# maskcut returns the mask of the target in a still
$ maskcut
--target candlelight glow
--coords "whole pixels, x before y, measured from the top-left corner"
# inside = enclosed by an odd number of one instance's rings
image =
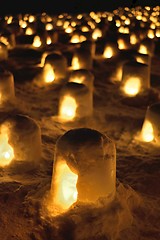
[[[141,44],[139,48],[138,52],[144,54],[148,54],[148,52],[147,47]]]
[[[8,137],[6,133],[5,134],[1,134],[0,137],[0,167],[4,167],[10,164],[14,157],[14,153],[13,149],[8,143]]]
[[[34,33],[33,29],[29,27],[27,27],[25,33],[27,35],[33,35]]]
[[[54,203],[63,209],[68,209],[75,201],[76,203],[78,193],[76,187],[78,176],[78,175],[72,172],[66,163],[64,161],[57,164],[55,176],[56,180],[56,187],[55,185],[56,191],[55,189]]]
[[[133,45],[137,44],[137,38],[135,34],[131,34],[130,37],[130,43]]]
[[[111,58],[113,55],[113,51],[111,47],[109,46],[107,46],[104,51],[103,54],[104,58]]]
[[[44,69],[44,80],[46,83],[50,83],[54,81],[55,79],[55,74],[53,69],[51,65],[49,64],[45,64],[43,71]]]
[[[75,71],[76,70],[80,69],[80,65],[78,57],[73,57],[72,62],[72,67]]]
[[[50,36],[47,36],[46,43],[48,45],[50,45],[52,42],[52,40]]]
[[[74,98],[70,96],[65,96],[62,102],[60,109],[60,116],[65,119],[67,120],[71,120],[75,117],[76,113],[77,106],[76,102]]]
[[[117,40],[118,44],[118,48],[121,49],[119,50],[126,49],[126,47],[125,43],[123,39],[119,39]]]
[[[146,119],[143,125],[141,134],[142,138],[142,140],[146,142],[150,142],[154,140],[154,134],[152,124],[147,120]]]
[[[32,46],[33,45],[35,47],[40,47],[42,43],[40,37],[39,36],[35,36],[33,42]]]
[[[131,77],[132,78],[128,78],[128,79],[125,83],[124,87],[123,91],[124,89],[125,94],[132,96],[134,96],[138,94],[140,90],[141,85],[140,80],[139,78]]]
[[[98,28],[97,28],[93,31],[92,36],[92,37],[95,41],[96,40],[101,37],[102,37],[102,31]]]

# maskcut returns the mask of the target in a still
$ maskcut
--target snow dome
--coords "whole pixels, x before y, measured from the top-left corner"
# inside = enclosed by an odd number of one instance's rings
[[[141,132],[141,139],[145,142],[150,142],[154,141],[159,144],[160,144],[160,130],[159,126],[160,118],[160,102],[158,102],[153,104],[149,106],[148,106],[145,117]]]
[[[73,70],[84,69],[92,70],[90,69],[92,69],[93,61],[92,55],[90,51],[91,50],[89,50],[82,48],[79,48],[75,49],[75,50],[73,54],[71,65]]]
[[[27,116],[21,114],[17,114],[17,115],[8,116],[4,118],[0,125],[0,165],[2,167],[10,165],[11,162],[15,163],[18,165],[22,164],[26,162],[27,163],[26,167],[33,167],[38,164],[41,156],[41,132],[40,128],[34,119],[31,118]]]
[[[116,152],[115,145],[110,138],[96,130],[87,128],[78,128],[76,129],[72,129],[67,132],[58,139],[56,145],[54,158],[54,162],[51,186],[51,197],[54,208],[61,212],[65,211],[71,207],[73,203],[77,202],[88,203],[95,203],[99,200],[103,198],[109,202],[113,201],[116,190]]]
[[[81,118],[91,116],[93,111],[93,93],[83,84],[72,82],[68,82],[67,84],[63,86],[60,92],[59,103],[59,110],[58,108],[59,113],[59,117],[64,120],[69,121],[70,121]]]
[[[123,65],[122,73],[122,77],[121,88],[122,92],[126,95],[131,96],[133,97],[142,92],[150,87],[150,74],[148,70],[149,66],[147,64],[143,64],[135,61],[129,61]]]
[[[53,71],[54,79],[55,82],[58,82],[66,78],[67,72],[67,61],[66,57],[62,54],[57,52],[54,53],[51,53],[46,56],[44,66],[44,74],[47,75],[46,77],[45,75],[45,81],[47,82],[51,80],[48,80],[48,76],[49,74],[50,76],[50,72]]]

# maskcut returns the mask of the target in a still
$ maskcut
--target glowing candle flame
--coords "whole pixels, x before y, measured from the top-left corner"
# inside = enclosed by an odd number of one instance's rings
[[[35,47],[40,47],[42,43],[40,37],[39,36],[35,36],[33,42],[32,46],[33,45]]]
[[[73,57],[72,62],[72,67],[75,71],[76,70],[80,69],[80,66],[78,57]]]
[[[60,116],[65,119],[67,120],[71,120],[75,117],[76,113],[77,106],[76,102],[74,98],[70,96],[65,96],[62,102],[62,104],[60,110]]]
[[[75,201],[76,203],[78,193],[77,192],[76,184],[77,184],[78,175],[72,172],[65,162],[62,162],[57,166],[55,175],[56,179],[56,184],[55,189],[56,187],[56,192],[54,198],[54,200],[55,204],[59,205],[62,209],[68,209]]]
[[[46,40],[46,44],[49,45],[52,43],[51,37],[48,36]]]
[[[46,83],[50,83],[54,81],[55,79],[55,74],[53,69],[51,65],[49,64],[45,64],[44,69],[44,80]]]
[[[141,85],[140,80],[139,78],[131,77],[130,79],[129,77],[124,86],[124,89],[123,89],[125,93],[126,94],[132,96],[134,96],[138,94],[140,90]]]
[[[146,142],[150,142],[154,140],[154,134],[152,124],[147,120],[146,119],[143,125],[141,134],[142,138],[142,140]]]
[[[14,157],[14,153],[13,149],[8,143],[8,138],[7,134],[1,134],[0,137],[0,165],[1,167],[5,167],[5,166],[9,165]]]
[[[106,47],[103,53],[103,56],[106,58],[111,58],[113,56],[113,52],[112,48],[108,46],[109,47]]]

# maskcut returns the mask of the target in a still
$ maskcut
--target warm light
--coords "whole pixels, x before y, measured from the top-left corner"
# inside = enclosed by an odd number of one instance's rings
[[[73,31],[73,27],[72,26],[68,26],[65,30],[66,33],[72,33]]]
[[[0,137],[0,167],[4,167],[10,164],[14,157],[14,153],[13,149],[8,143],[8,137],[6,133],[5,134],[1,134]]]
[[[153,39],[154,39],[155,36],[154,31],[155,30],[149,29],[148,31],[148,35],[147,33],[148,38]]]
[[[20,21],[20,25],[22,28],[26,28],[27,26],[27,22],[22,20]]]
[[[45,27],[46,30],[49,31],[53,29],[53,24],[51,23],[47,23]]]
[[[70,42],[73,43],[79,43],[80,42],[80,38],[78,34],[75,34],[71,37]]]
[[[148,52],[147,47],[141,44],[139,48],[138,52],[142,54],[148,54]]]
[[[33,29],[29,27],[27,27],[26,30],[25,34],[28,35],[33,35],[34,33]]]
[[[126,48],[126,47],[125,43],[123,39],[119,39],[117,40],[118,44],[118,48],[121,50]]]
[[[31,23],[35,21],[35,16],[31,15],[30,14],[28,21]]]
[[[6,37],[2,36],[0,36],[0,42],[7,46],[9,45],[8,39]]]
[[[130,19],[128,18],[126,18],[125,23],[126,25],[130,25]]]
[[[52,42],[52,40],[50,36],[47,36],[46,43],[48,45],[50,45]]]
[[[41,40],[39,36],[35,36],[33,42],[32,46],[33,45],[35,47],[40,47],[42,44]]]
[[[82,26],[82,30],[81,28],[82,32],[89,32],[89,30],[88,26]]]
[[[137,38],[135,34],[131,34],[130,37],[130,43],[133,45],[137,44]]]
[[[7,21],[7,24],[11,24],[13,19],[12,15],[11,17],[10,15]]]
[[[80,69],[80,66],[78,57],[73,56],[72,62],[72,66],[73,70],[77,70]]]
[[[102,31],[98,28],[97,28],[93,31],[92,36],[92,37],[95,41],[96,40],[101,37],[102,37]]]
[[[146,119],[143,125],[141,134],[142,138],[142,140],[146,142],[150,142],[154,140],[154,134],[152,124],[147,120]]]
[[[64,161],[57,164],[55,176],[56,179],[55,183],[56,183],[55,189],[56,187],[54,198],[54,204],[58,206],[63,209],[68,209],[75,201],[76,203],[78,193],[77,190],[76,186],[78,177],[78,175],[72,172],[66,163]]]
[[[109,46],[107,46],[104,51],[103,53],[103,57],[106,58],[111,58],[113,55],[113,51],[111,47]]]
[[[75,117],[76,113],[77,106],[76,102],[74,98],[70,96],[65,96],[62,101],[62,103],[60,107],[60,117],[61,117],[67,120],[71,120]]]
[[[160,36],[160,28],[158,29],[157,27],[155,35],[157,35],[155,36],[159,38]]]
[[[141,85],[140,80],[141,79],[134,77],[130,77],[132,78],[128,78],[128,79],[125,83],[124,87],[123,91],[124,89],[125,94],[132,96],[134,96],[138,94],[140,90]]]
[[[46,83],[50,83],[54,81],[55,79],[55,74],[53,69],[51,65],[49,64],[45,64],[43,71],[44,71],[44,80]]]

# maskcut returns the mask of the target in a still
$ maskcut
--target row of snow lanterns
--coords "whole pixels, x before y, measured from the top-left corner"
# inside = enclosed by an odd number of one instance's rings
[[[110,202],[114,197],[115,193],[116,169],[115,148],[113,143],[105,136],[95,130],[87,129],[76,129],[68,132],[60,138],[56,145],[55,160],[50,194],[51,202],[51,206],[57,207],[57,211],[60,212],[66,211],[73,204],[78,201],[87,202],[95,202],[100,198],[107,198]],[[82,85],[73,84],[68,83],[62,91],[62,98],[66,98],[66,96],[72,92],[74,96],[74,98],[68,98],[67,101],[70,110],[64,111],[68,118],[75,115],[75,101],[72,100],[78,96],[77,91],[81,88],[83,94],[92,98],[90,94],[86,93],[86,88]],[[0,130],[3,133],[1,139],[4,145],[3,159],[13,158],[16,151],[16,146],[11,149],[11,144],[6,152],[7,142],[13,142],[5,127]],[[157,121],[152,115],[149,122],[149,134],[144,133],[144,127],[142,130],[142,136],[147,135],[149,140],[153,141],[153,135],[155,130],[155,138],[157,140],[158,130],[151,125],[151,121],[156,123]],[[82,75],[82,80],[84,77],[81,70],[72,73]],[[91,165],[88,156],[86,160],[86,151],[89,152],[90,159],[92,159]],[[23,160],[22,155],[25,153],[21,152],[20,155],[20,160]],[[70,109],[70,103],[72,102],[74,107]],[[35,143],[39,138],[40,141],[40,135],[39,132]],[[102,187],[105,181],[106,185],[107,185],[105,189]],[[151,113],[156,111],[153,106]],[[83,109],[78,113],[83,115]],[[101,156],[101,162],[96,160]],[[90,82],[90,91],[93,86]],[[28,141],[25,145],[27,150],[28,145]],[[60,110],[60,114],[64,115],[62,110]],[[17,119],[16,122],[14,120],[13,126],[17,123]],[[35,133],[32,127],[30,131]],[[135,63],[130,65],[135,67]],[[77,149],[79,150],[79,154],[77,154]],[[33,121],[27,120],[28,123]],[[140,71],[140,75],[144,71]],[[24,116],[20,116],[21,120]],[[88,166],[92,166],[91,170]],[[12,129],[11,133],[15,131]],[[147,88],[148,86],[148,80],[147,82]],[[32,152],[31,156],[34,155]]]
[[[42,14],[41,16],[36,16],[27,14],[23,16],[19,17],[19,22],[18,24],[19,28],[26,29],[24,33],[20,31],[18,34],[21,35],[30,35],[34,36],[33,42],[33,46],[38,47],[44,46],[43,40],[47,42],[44,44],[50,44],[58,40],[58,34],[62,34],[59,30],[64,30],[64,32],[70,36],[70,43],[76,43],[81,42],[87,40],[88,37],[94,41],[102,37],[107,33],[107,28],[109,24],[115,21],[115,25],[119,33],[130,38],[130,43],[133,45],[145,37],[152,39],[159,38],[160,36],[160,27],[158,11],[159,11],[158,6],[152,9],[146,9],[143,13],[143,9],[139,9],[130,11],[126,7],[126,10],[122,11],[114,12],[114,14],[102,12],[96,13],[92,12],[89,14],[79,14],[73,17],[67,14],[62,14],[56,17],[54,15],[53,17],[46,14]],[[134,21],[138,21],[143,24],[142,28],[146,27],[146,31],[136,32],[133,27]],[[12,23],[14,23],[14,16],[7,16],[5,19],[9,29],[12,29]],[[44,26],[45,31],[43,31],[47,33],[46,37],[40,35],[45,35],[41,29],[39,36],[36,21],[40,21]],[[120,38],[119,43],[119,48],[125,47],[126,42],[125,44]],[[150,21],[150,26],[147,25],[147,20]],[[50,32],[52,32],[54,36],[50,36]],[[85,22],[82,24],[81,20]],[[13,33],[14,31],[14,26],[13,27]],[[54,33],[52,31],[55,30]],[[145,22],[144,17],[146,20]]]

